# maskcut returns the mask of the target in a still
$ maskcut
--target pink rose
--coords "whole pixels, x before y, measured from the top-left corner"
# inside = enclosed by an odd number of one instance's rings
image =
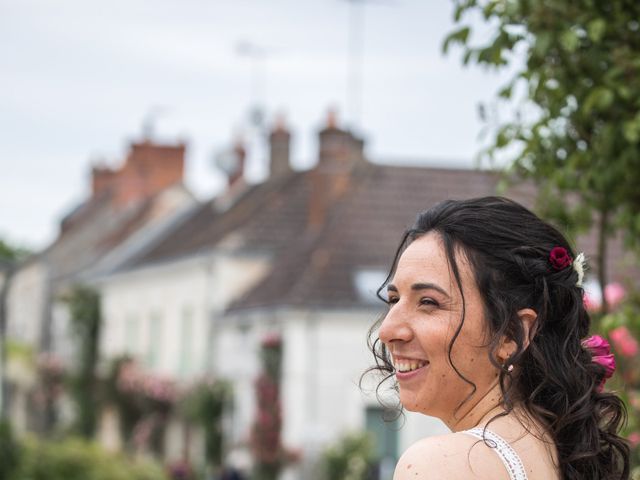
[[[606,286],[604,290],[604,296],[610,308],[615,309],[620,303],[624,299],[626,292],[623,286],[619,283],[611,283]]]
[[[632,357],[638,354],[639,346],[637,341],[625,326],[621,326],[609,332],[609,335],[617,351],[622,355],[626,357]]]
[[[600,356],[610,354],[610,345],[602,336],[598,335],[594,335],[589,337],[582,342],[583,346],[591,350],[593,356]]]
[[[610,345],[604,338],[598,335],[594,335],[589,337],[582,342],[583,347],[589,349],[592,355],[592,361],[604,367],[605,373],[601,383],[598,387],[598,391],[602,390],[607,379],[611,377],[615,371],[616,367],[615,357],[610,351]]]

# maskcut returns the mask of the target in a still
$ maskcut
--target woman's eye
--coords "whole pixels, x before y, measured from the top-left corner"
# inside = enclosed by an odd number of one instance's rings
[[[438,302],[431,298],[427,297],[420,299],[420,303],[421,305],[434,306],[439,306]]]
[[[390,297],[387,301],[388,304],[391,305],[395,304],[400,300],[396,297]]]

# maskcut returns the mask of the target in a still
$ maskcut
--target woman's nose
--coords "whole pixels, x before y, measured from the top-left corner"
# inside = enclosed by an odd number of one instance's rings
[[[398,304],[396,304],[389,310],[382,323],[379,330],[379,337],[382,342],[388,345],[395,341],[407,342],[411,340],[412,336],[412,331],[408,323],[406,318],[402,313]]]

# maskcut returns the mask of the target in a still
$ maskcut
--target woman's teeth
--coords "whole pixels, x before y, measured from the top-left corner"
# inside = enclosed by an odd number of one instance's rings
[[[399,372],[409,372],[423,367],[429,362],[425,361],[407,361],[401,360],[395,362],[394,365],[395,369]]]

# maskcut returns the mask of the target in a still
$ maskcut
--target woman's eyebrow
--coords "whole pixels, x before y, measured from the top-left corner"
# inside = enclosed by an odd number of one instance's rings
[[[449,294],[442,288],[436,284],[432,283],[416,283],[411,286],[412,291],[418,291],[430,289],[435,290],[442,294],[448,298],[450,298]],[[398,291],[397,287],[393,284],[387,284],[387,291],[399,292]]]
[[[436,284],[432,283],[416,283],[411,286],[411,290],[417,291],[430,289],[438,291],[440,293],[448,298],[449,298],[449,295],[443,288]]]

